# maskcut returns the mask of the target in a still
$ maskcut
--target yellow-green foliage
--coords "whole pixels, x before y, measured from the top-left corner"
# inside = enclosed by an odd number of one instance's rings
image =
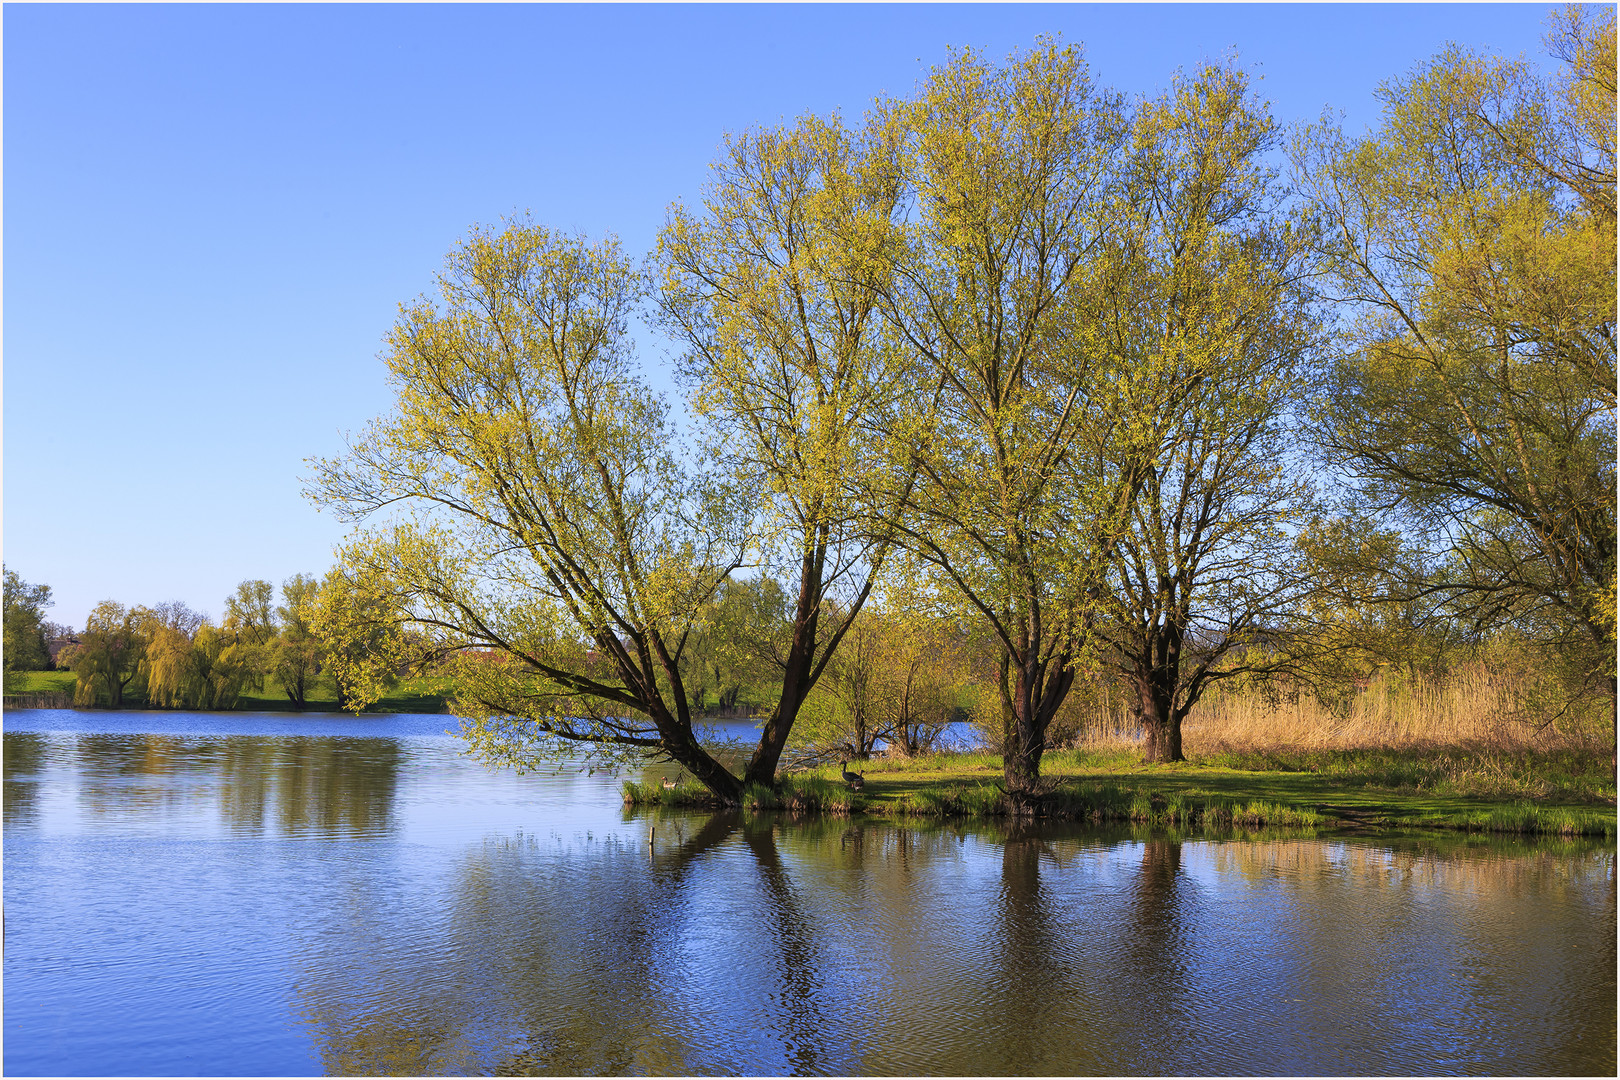
[[[435,300],[425,297],[403,307],[384,353],[396,394],[394,412],[371,426],[340,460],[316,462],[320,499],[351,519],[385,511],[392,518],[359,533],[345,547],[332,591],[352,593],[314,620],[351,705],[377,697],[401,660],[453,656],[456,702],[475,754],[520,764],[529,752],[552,756],[565,744],[628,753],[655,741],[720,783],[723,775],[692,737],[678,663],[680,642],[741,555],[735,492],[683,468],[665,401],[650,390],[634,369],[628,323],[648,284],[614,238],[592,244],[522,219],[472,232],[450,255]]]
[[[1374,524],[1422,523],[1422,538],[1450,538],[1441,562],[1403,567],[1370,550],[1362,567],[1388,579],[1360,599],[1443,598],[1472,625],[1511,625],[1604,683],[1612,696],[1615,670],[1615,433],[1616,377],[1615,27],[1613,7],[1573,8],[1555,18],[1551,45],[1570,65],[1552,81],[1527,60],[1489,57],[1452,46],[1426,67],[1382,85],[1383,116],[1376,130],[1357,138],[1328,123],[1302,132],[1294,148],[1296,174],[1319,222],[1322,284],[1345,313],[1348,338],[1322,385],[1315,414],[1317,443],[1354,487],[1361,510]]]
[[[22,672],[47,668],[50,662],[44,626],[44,611],[53,604],[50,585],[30,585],[10,568],[5,568],[3,591],[4,612],[2,656],[6,691],[11,692],[17,683],[16,677]]]
[[[74,671],[77,677],[75,704],[81,707],[104,703],[116,708],[122,704],[125,690],[137,678],[147,642],[146,618],[143,609],[131,609],[112,601],[102,601],[92,610],[78,645],[65,651],[59,660]]]

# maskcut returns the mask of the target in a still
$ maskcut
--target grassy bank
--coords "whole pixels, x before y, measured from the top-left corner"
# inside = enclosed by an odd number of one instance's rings
[[[1501,750],[1452,746],[1395,752],[1384,750],[1243,753],[1227,750],[1215,759],[1159,766],[1140,765],[1136,749],[1054,751],[1043,758],[1044,791],[1039,812],[1054,819],[1189,828],[1268,827],[1380,830],[1431,828],[1503,833],[1614,836],[1616,825],[1614,777],[1606,761],[1578,761],[1568,752],[1510,758]],[[862,791],[854,792],[838,778],[838,765],[783,776],[780,791],[749,790],[744,808],[928,818],[993,818],[1008,814],[998,755],[971,752],[869,762],[854,767],[866,775]],[[666,790],[658,778],[625,784],[626,801],[638,805],[717,806],[709,793],[691,781]]]
[[[441,680],[423,677],[403,679],[383,698],[366,709],[372,713],[443,713],[447,711],[446,693]],[[248,689],[241,695],[234,710],[220,711],[258,711],[297,712],[297,708],[274,677],[269,677],[261,690]],[[70,671],[39,671],[15,673],[16,685],[7,692],[63,692],[71,697],[76,687],[76,676]],[[306,696],[305,712],[327,712],[340,711],[336,694],[329,682],[323,681]],[[126,693],[123,708],[144,709],[149,707],[140,693]]]

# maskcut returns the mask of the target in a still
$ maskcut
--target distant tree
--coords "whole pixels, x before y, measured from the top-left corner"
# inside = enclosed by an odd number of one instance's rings
[[[313,627],[319,588],[319,581],[311,575],[296,574],[282,582],[282,603],[276,610],[280,633],[274,649],[274,673],[292,703],[300,710],[306,706],[308,694],[321,670],[321,645]]]
[[[225,600],[225,615],[221,629],[230,637],[233,666],[246,672],[247,684],[257,690],[263,689],[266,676],[274,669],[277,659],[278,628],[274,603],[274,589],[269,581],[250,579],[239,583],[235,591]]]
[[[233,593],[225,601],[224,628],[252,645],[265,645],[274,638],[276,631],[276,614],[273,602],[275,590],[269,581],[251,579],[240,582]]]
[[[192,709],[228,709],[236,706],[242,693],[255,677],[258,646],[245,642],[238,635],[222,631],[202,615],[177,602],[145,611],[148,644],[143,662],[149,704]]]
[[[71,625],[54,621],[45,621],[42,626],[47,645],[54,640],[71,638],[77,636],[77,629]]]
[[[819,684],[820,690],[801,719],[794,737],[795,743],[852,760],[867,760],[884,734],[880,718],[879,664],[885,626],[882,613],[868,604],[851,623],[825,669]]]
[[[4,681],[8,688],[12,685],[14,672],[46,669],[50,667],[50,657],[46,642],[44,611],[53,604],[50,587],[46,585],[30,585],[8,567],[3,570],[4,584]]]
[[[78,645],[65,649],[60,660],[77,675],[75,703],[82,706],[96,705],[103,696],[111,708],[122,708],[125,690],[140,674],[150,631],[150,612],[140,608],[131,609],[110,600],[99,603],[91,612]]]
[[[711,692],[716,706],[727,711],[738,707],[744,688],[771,696],[778,690],[789,649],[793,625],[786,595],[780,584],[770,577],[728,579],[717,596],[702,609],[701,619],[689,636],[681,667],[693,711],[705,709]],[[775,705],[773,697],[766,705]]]
[[[930,751],[956,717],[964,700],[970,699],[974,672],[973,642],[957,620],[919,602],[915,595],[906,603],[892,603],[883,609],[884,624],[878,647],[874,698],[883,735],[891,754],[910,756]]]

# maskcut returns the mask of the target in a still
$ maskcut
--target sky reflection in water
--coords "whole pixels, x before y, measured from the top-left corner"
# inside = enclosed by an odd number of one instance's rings
[[[1525,844],[1446,838],[1380,843],[1278,836],[1218,842],[1068,828],[921,828],[763,817],[627,814],[612,776],[491,773],[462,757],[443,716],[351,719],[135,714],[85,716],[19,712],[5,715],[5,1069],[8,1073],[616,1073],[747,1074],[1614,1073],[1615,1057],[1615,851],[1601,844]]]

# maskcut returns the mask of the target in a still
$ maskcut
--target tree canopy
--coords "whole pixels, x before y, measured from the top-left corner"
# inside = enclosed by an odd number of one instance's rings
[[[660,239],[661,309],[664,324],[686,351],[677,363],[700,415],[709,421],[714,445],[740,488],[752,492],[750,550],[767,570],[778,570],[789,580],[792,629],[780,661],[780,691],[744,780],[770,785],[797,714],[865,602],[891,548],[893,499],[862,480],[883,456],[878,417],[889,413],[906,388],[898,354],[877,310],[887,268],[881,256],[899,200],[900,185],[882,165],[881,129],[852,135],[837,121],[810,117],[788,128],[757,131],[728,140],[697,212],[676,206]]]
[[[905,98],[879,100],[858,125],[820,116],[727,137],[698,203],[671,208],[652,261],[521,218],[474,231],[451,252],[435,294],[403,306],[384,351],[396,403],[337,459],[316,464],[315,498],[362,527],[313,597],[283,609],[278,671],[303,663],[286,630],[305,608],[325,666],[354,706],[411,663],[448,677],[475,749],[490,761],[526,766],[570,748],[672,759],[727,802],[773,781],[801,711],[816,722],[804,740],[867,753],[885,736],[909,751],[943,720],[988,642],[1007,795],[1018,812],[1039,806],[1041,757],[1077,676],[1129,683],[1149,760],[1180,759],[1180,724],[1210,685],[1300,672],[1306,637],[1323,656],[1454,648],[1456,626],[1509,627],[1613,674],[1615,621],[1614,16],[1571,9],[1549,39],[1569,75],[1543,81],[1528,66],[1453,50],[1383,89],[1384,122],[1363,138],[1320,123],[1293,137],[1294,190],[1266,165],[1280,133],[1243,72],[1219,64],[1175,80],[1165,95],[1131,102],[1094,84],[1078,51],[1047,39],[999,64],[958,51]],[[758,745],[737,769],[700,743],[695,726],[710,703],[735,705],[746,681],[766,712]],[[630,326],[640,317],[669,334],[694,423],[682,431],[635,367]],[[235,600],[224,629],[251,644],[269,600],[250,589]],[[914,697],[922,670],[940,693]]]
[[[1613,13],[1572,10],[1556,19],[1551,44],[1570,64],[1566,79],[1549,83],[1524,64],[1450,49],[1425,70],[1383,85],[1383,124],[1360,139],[1323,124],[1302,133],[1294,148],[1296,171],[1323,225],[1318,253],[1335,299],[1354,315],[1318,403],[1313,434],[1329,464],[1355,483],[1354,510],[1393,524],[1442,557],[1420,577],[1384,578],[1385,599],[1405,601],[1436,594],[1479,627],[1514,625],[1567,649],[1583,642],[1614,688],[1616,534],[1615,511],[1615,33]]]
[[[492,760],[524,762],[555,739],[599,750],[636,749],[668,754],[714,790],[735,795],[741,785],[696,739],[680,666],[700,613],[742,556],[733,495],[679,459],[667,409],[634,372],[626,323],[645,290],[644,278],[612,239],[594,244],[520,219],[474,233],[450,255],[437,302],[425,297],[402,309],[385,355],[396,392],[396,411],[356,439],[347,458],[318,462],[318,497],[349,520],[397,509],[392,522],[358,536],[341,553],[345,565],[399,628],[424,634],[417,654],[447,661],[474,748]]]
[[[1035,792],[1047,728],[1073,682],[1073,661],[1084,646],[1105,542],[1123,512],[1130,482],[1116,473],[1092,471],[1075,452],[1086,429],[1118,420],[1104,357],[1089,346],[1091,288],[1120,195],[1112,166],[1127,137],[1121,101],[1094,86],[1077,51],[1048,41],[1000,68],[967,51],[931,74],[915,97],[883,106],[895,133],[893,169],[904,178],[911,209],[895,245],[883,309],[909,351],[914,371],[912,404],[891,429],[891,452],[910,481],[898,522],[908,548],[965,607],[987,622],[1002,649],[1005,778],[1010,796],[1025,804]]]
[[[52,605],[50,585],[30,585],[8,566],[4,570],[4,638],[3,645],[5,682],[9,685],[14,672],[37,670],[49,667],[50,659],[46,639],[44,611]]]

